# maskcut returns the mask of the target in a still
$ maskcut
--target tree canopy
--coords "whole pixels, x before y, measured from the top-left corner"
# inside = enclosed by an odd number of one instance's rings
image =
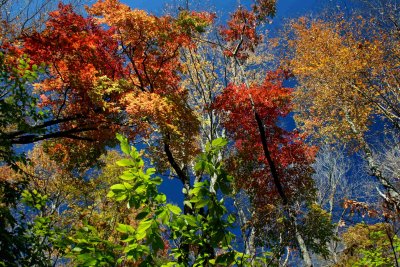
[[[6,0],[0,6],[10,8],[0,15],[0,90],[0,266],[399,266],[400,247],[399,234],[400,189],[399,132],[399,39],[396,1],[359,1],[350,5],[351,16],[336,10],[330,17],[319,14],[286,22],[285,30],[272,39],[266,32],[280,11],[278,1],[257,0],[236,7],[226,20],[209,10],[191,10],[189,3],[158,16],[114,0],[100,0],[82,10],[77,2],[55,4],[48,0],[33,8],[34,1],[18,6]]]

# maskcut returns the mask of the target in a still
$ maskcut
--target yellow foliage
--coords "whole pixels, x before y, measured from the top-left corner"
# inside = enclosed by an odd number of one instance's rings
[[[378,91],[371,81],[383,72],[387,66],[385,59],[384,46],[381,40],[376,39],[370,40],[362,39],[361,34],[353,30],[350,24],[343,22],[337,23],[318,21],[310,22],[302,18],[300,22],[292,24],[296,38],[288,43],[293,49],[294,54],[289,64],[298,80],[300,85],[295,92],[295,106],[298,112],[296,119],[299,125],[304,131],[317,137],[324,137],[332,141],[338,140],[347,141],[357,138],[357,135],[367,131],[372,115],[381,113],[379,106],[380,101],[378,97],[385,94],[382,88]],[[353,129],[357,129],[357,134]]]

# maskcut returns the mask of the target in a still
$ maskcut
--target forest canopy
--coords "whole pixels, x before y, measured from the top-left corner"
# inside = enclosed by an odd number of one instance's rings
[[[331,1],[310,15],[288,19],[274,30],[275,19],[286,15],[279,10],[281,0],[253,0],[234,7],[227,16],[188,0],[178,2],[156,15],[115,0],[100,0],[86,7],[79,1],[61,2],[32,0],[22,3],[12,0],[0,1],[0,219],[0,266],[399,266],[400,246],[399,230],[400,194],[400,19],[400,3],[395,0],[367,0]]]

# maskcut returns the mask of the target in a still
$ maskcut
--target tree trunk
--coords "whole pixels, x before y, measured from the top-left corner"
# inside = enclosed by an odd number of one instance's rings
[[[400,195],[397,189],[391,184],[390,180],[383,175],[374,158],[373,159],[373,154],[372,150],[367,143],[362,135],[359,131],[354,123],[350,117],[349,113],[345,109],[345,118],[349,125],[352,131],[356,136],[357,140],[361,146],[362,149],[365,155],[365,158],[367,162],[368,166],[370,170],[370,174],[378,179],[378,180],[387,192],[387,196],[383,195],[387,203],[395,206],[397,210],[400,210]]]
[[[282,200],[284,206],[288,213],[290,221],[294,227],[295,235],[297,241],[306,267],[312,267],[312,263],[310,255],[306,245],[302,236],[298,230],[296,219],[296,214],[291,210],[289,201],[285,193],[279,177],[278,172],[270,154],[266,137],[266,135],[263,123],[256,110],[251,95],[249,95],[252,106],[253,112],[258,126],[265,157],[266,158],[270,168],[274,183]]]

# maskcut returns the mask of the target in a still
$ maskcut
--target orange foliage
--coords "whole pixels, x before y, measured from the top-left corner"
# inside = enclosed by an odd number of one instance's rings
[[[290,63],[291,68],[298,79],[300,85],[295,92],[295,100],[296,108],[299,113],[296,117],[299,126],[306,132],[316,137],[323,137],[333,140],[350,140],[359,138],[355,134],[354,128],[361,134],[368,130],[372,116],[378,114],[392,121],[396,121],[396,111],[398,95],[388,81],[385,86],[380,82],[385,79],[383,73],[390,73],[392,63],[388,62],[385,50],[385,43],[383,39],[374,37],[369,40],[362,37],[362,33],[352,28],[351,24],[341,21],[337,23],[318,21],[312,22],[302,19],[293,25],[296,38],[289,43],[294,50],[294,55]],[[362,20],[357,25],[361,29],[365,26]]]
[[[280,119],[288,115],[291,111],[292,90],[282,86],[283,73],[279,71],[269,73],[261,85],[253,84],[248,88],[244,85],[229,85],[218,98],[214,106],[222,116],[224,126],[228,134],[234,139],[237,151],[232,166],[236,173],[237,186],[247,190],[254,195],[254,201],[257,208],[267,207],[271,203],[276,203],[280,198],[273,180],[268,162],[265,157],[260,137],[260,133],[254,116],[251,99],[254,103],[254,107],[262,121],[266,131],[266,138],[271,156],[286,194],[291,200],[312,189],[312,182],[311,177],[312,169],[309,165],[313,162],[316,151],[314,147],[307,146],[299,134],[295,132],[290,132],[278,126]]]

